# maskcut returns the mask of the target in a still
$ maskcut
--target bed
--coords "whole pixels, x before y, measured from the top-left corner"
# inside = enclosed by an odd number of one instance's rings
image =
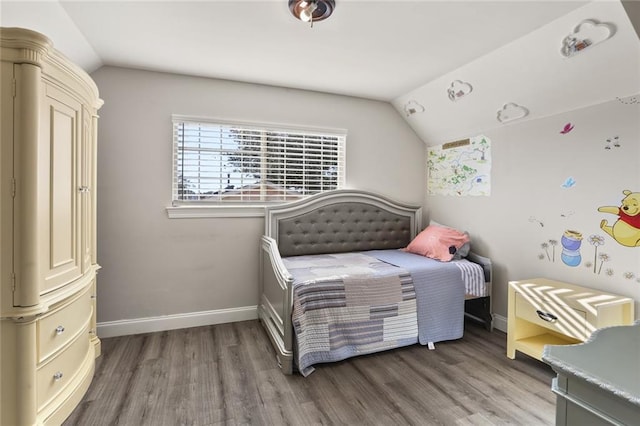
[[[286,375],[297,370],[305,376],[311,373],[315,364],[341,360],[354,356],[420,343],[433,349],[435,343],[462,338],[464,315],[482,321],[490,331],[492,325],[491,306],[491,261],[471,251],[463,258],[442,262],[403,251],[422,231],[422,207],[400,203],[370,192],[354,190],[337,190],[315,195],[292,203],[265,207],[265,232],[260,243],[260,297],[258,315],[275,349],[278,364]]]

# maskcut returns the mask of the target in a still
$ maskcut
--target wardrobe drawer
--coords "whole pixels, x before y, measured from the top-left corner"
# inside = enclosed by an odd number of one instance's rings
[[[559,302],[543,299],[528,298],[516,291],[515,298],[515,313],[516,317],[556,332],[582,341],[588,339],[587,326],[586,313]]]
[[[51,356],[62,347],[77,335],[81,328],[85,326],[91,313],[92,306],[89,289],[87,289],[78,298],[71,302],[60,307],[38,320],[37,325],[38,353],[38,362],[42,362]]]
[[[84,321],[84,326],[77,338],[67,347],[48,362],[40,367],[36,372],[37,394],[37,405],[40,410],[44,406],[61,391],[65,388],[81,366],[90,349],[90,342],[88,334],[88,324]]]

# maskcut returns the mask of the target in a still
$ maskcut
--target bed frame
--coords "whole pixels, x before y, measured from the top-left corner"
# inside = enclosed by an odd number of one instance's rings
[[[274,346],[278,363],[285,374],[292,374],[294,370],[294,339],[291,319],[293,286],[293,278],[282,262],[282,257],[302,255],[392,249],[406,247],[421,230],[422,218],[422,207],[399,203],[369,192],[356,190],[337,190],[319,194],[288,204],[265,207],[265,233],[261,240],[260,263],[260,298],[258,314]],[[483,321],[488,330],[492,327],[491,305],[490,296],[466,301],[466,308],[472,302],[477,305],[476,311],[468,313],[474,318]],[[485,277],[490,292],[491,266],[489,259],[470,253],[467,259],[483,265]]]

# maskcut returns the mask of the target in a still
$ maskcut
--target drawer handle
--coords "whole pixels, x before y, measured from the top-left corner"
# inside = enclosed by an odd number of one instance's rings
[[[64,326],[60,325],[55,329],[56,336],[57,335],[61,335],[65,330]]]
[[[63,373],[59,371],[53,375],[53,376],[54,381],[58,381],[63,378]]]
[[[536,310],[537,315],[543,320],[549,322],[553,322],[557,321],[558,318],[554,315],[552,313],[544,312],[540,310]]]

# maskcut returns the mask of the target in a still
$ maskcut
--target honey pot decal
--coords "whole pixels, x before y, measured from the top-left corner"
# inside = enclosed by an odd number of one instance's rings
[[[582,259],[580,249],[583,237],[581,232],[573,230],[566,230],[561,239],[561,243],[563,248],[561,256],[562,261],[567,265],[573,267],[578,266],[581,262]]]

